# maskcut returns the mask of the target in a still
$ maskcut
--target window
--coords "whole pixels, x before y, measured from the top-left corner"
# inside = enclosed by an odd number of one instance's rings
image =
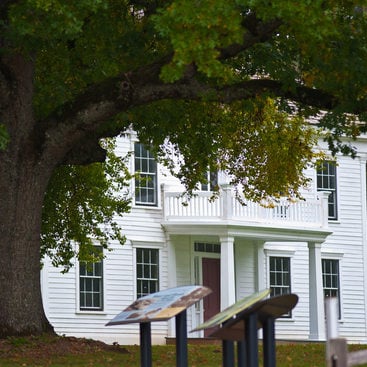
[[[324,297],[335,297],[338,299],[339,309],[339,319],[340,317],[340,294],[339,287],[340,289],[339,282],[339,260],[331,259],[322,259],[322,267],[323,287]]]
[[[221,249],[219,244],[202,242],[195,242],[194,246],[194,250],[197,252],[215,253],[219,253],[220,255]]]
[[[137,283],[137,298],[159,291],[159,249],[141,248],[136,248],[136,261]]]
[[[280,295],[287,294],[291,293],[290,274],[290,257],[277,257],[271,256],[269,259],[270,283],[271,296],[275,296]]]
[[[317,171],[317,187],[318,191],[329,191],[330,193],[328,200],[328,215],[329,219],[337,220],[337,202],[336,169],[336,163],[331,161],[324,161]]]
[[[199,187],[200,191],[212,191],[217,188],[218,184],[218,172],[213,172],[207,171],[203,181],[200,185]]]
[[[79,262],[79,288],[80,310],[103,310],[103,260],[93,263]],[[103,251],[101,246],[96,246],[96,250],[100,252]]]
[[[139,143],[135,143],[134,149],[135,155],[135,171],[138,175],[135,180],[135,204],[142,205],[157,206],[157,164],[154,158],[150,152],[145,148],[143,144]]]

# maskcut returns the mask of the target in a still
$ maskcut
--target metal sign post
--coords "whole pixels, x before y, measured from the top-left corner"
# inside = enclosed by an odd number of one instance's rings
[[[141,367],[152,367],[152,362],[151,341],[151,326],[150,322],[145,322],[147,323],[140,323],[140,353]]]
[[[156,321],[165,321],[176,316],[176,363],[177,367],[187,367],[188,360],[187,345],[187,324],[186,309],[212,292],[208,287],[196,286],[185,286],[168,289],[145,296],[138,299],[107,323],[106,326],[118,325],[136,323],[140,323],[140,347],[141,367],[152,367],[151,336],[151,322]]]
[[[298,301],[298,296],[294,294],[289,294],[263,299],[269,292],[263,291],[250,296],[245,299],[240,301],[218,314],[194,330],[194,331],[213,327],[217,325],[217,329],[209,336],[223,340],[223,367],[234,366],[234,362],[229,362],[235,353],[228,347],[229,343],[238,342],[238,366],[243,367],[258,367],[258,329],[263,328],[263,345],[264,367],[275,367],[276,363],[275,352],[275,319],[289,312],[294,308]]]
[[[176,367],[187,367],[188,363],[187,340],[187,314],[186,309],[176,316]]]
[[[246,344],[247,348],[247,352],[246,359],[247,362],[246,367],[258,367],[258,350],[257,317],[257,313],[252,311],[245,319],[245,324],[244,337]]]
[[[267,317],[263,323],[263,345],[264,363],[264,367],[275,367],[276,365],[275,339],[275,319],[272,317]]]

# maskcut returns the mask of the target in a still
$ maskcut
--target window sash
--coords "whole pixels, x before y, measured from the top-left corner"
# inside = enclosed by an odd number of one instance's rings
[[[329,191],[330,193],[328,200],[328,218],[333,220],[337,220],[337,184],[336,167],[336,163],[331,161],[327,161],[322,163],[322,167],[317,170],[317,191]]]
[[[159,249],[141,248],[136,248],[136,286],[137,298],[159,291]]]
[[[139,143],[135,143],[134,149],[135,155],[135,171],[138,175],[135,180],[135,205],[146,205],[157,206],[157,164],[152,154],[145,148],[143,144]]]
[[[336,297],[338,300],[338,305],[339,319],[341,317],[340,296],[340,279],[339,260],[335,259],[322,259],[322,270],[323,288],[324,298],[331,297]]]
[[[291,278],[290,267],[290,257],[275,257],[271,256],[269,260],[270,266],[269,265],[270,282],[271,296],[287,294],[291,293],[291,286],[290,282]]]
[[[216,171],[207,171],[204,178],[203,182],[200,183],[199,188],[200,191],[206,191],[204,192],[214,191],[214,190],[218,185],[218,172]]]
[[[79,262],[79,304],[80,310],[103,310],[103,260],[93,263]],[[102,247],[98,246],[99,247],[98,251],[102,251]]]

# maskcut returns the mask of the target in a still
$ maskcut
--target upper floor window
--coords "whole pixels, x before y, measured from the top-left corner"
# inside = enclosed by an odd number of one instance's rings
[[[336,167],[336,163],[331,161],[324,161],[321,166],[317,170],[317,191],[329,191],[330,193],[328,200],[328,218],[335,220],[337,219],[337,190]]]
[[[79,262],[79,290],[80,310],[103,310],[103,260],[93,263]],[[96,246],[96,251],[102,252],[102,246]]]
[[[339,319],[340,317],[340,293],[339,270],[339,260],[333,259],[322,259],[322,269],[323,287],[324,297],[335,297],[338,299],[339,311]]]
[[[134,149],[135,155],[135,171],[138,175],[135,180],[135,204],[140,205],[157,206],[157,164],[152,154],[146,148],[143,144],[139,143],[135,143]]]
[[[136,248],[136,272],[137,276],[136,280],[137,288],[137,298],[153,293],[157,292],[159,289],[159,250],[150,248]]]
[[[217,171],[213,172],[211,171],[207,171],[204,178],[203,182],[200,183],[199,190],[202,191],[213,191],[218,185],[218,173]]]

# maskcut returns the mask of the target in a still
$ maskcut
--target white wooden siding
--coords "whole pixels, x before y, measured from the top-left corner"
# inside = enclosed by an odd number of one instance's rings
[[[139,325],[130,325],[107,327],[103,326],[111,319],[135,300],[135,282],[134,243],[144,243],[160,247],[160,286],[163,290],[173,283],[168,281],[171,276],[168,270],[169,258],[166,234],[161,225],[163,217],[161,206],[150,208],[132,205],[132,211],[117,220],[127,238],[125,246],[112,242],[113,251],[108,253],[104,263],[104,310],[100,312],[78,312],[78,284],[77,269],[73,268],[66,274],[61,274],[59,269],[55,269],[46,261],[42,276],[42,286],[46,313],[58,333],[62,334],[96,338],[111,342],[117,341],[122,344],[135,344],[139,342]],[[340,334],[352,341],[367,342],[366,297],[366,233],[365,212],[366,188],[363,182],[364,166],[358,157],[354,160],[348,157],[338,156],[337,179],[338,221],[329,221],[329,226],[333,232],[322,246],[322,255],[337,257],[340,261],[340,278],[342,317],[339,323]],[[299,296],[299,303],[293,311],[291,319],[279,319],[276,324],[277,337],[284,339],[307,339],[309,331],[309,276],[308,245],[301,239],[291,243],[271,242],[265,243],[265,255],[257,270],[257,241],[235,237],[235,248],[236,295],[238,299],[256,291],[257,276],[262,277],[262,283],[268,285],[267,251],[289,251],[292,247],[291,263],[292,291]],[[169,240],[174,251],[176,266],[175,278],[177,285],[193,284],[193,252],[192,248],[194,237],[188,234],[171,236]],[[172,336],[172,328],[165,322],[152,324],[153,342],[162,344],[167,336]],[[164,183],[173,191],[183,190],[181,184],[164,169],[160,168],[158,175],[158,187]],[[314,180],[303,192],[304,199],[316,199],[317,193],[315,180],[316,174],[314,169],[308,168],[305,173]],[[119,143],[116,152],[122,156],[134,148],[128,135],[119,139]],[[188,330],[193,324],[194,313],[191,308],[188,312]],[[357,142],[356,146],[367,153],[367,142]]]

